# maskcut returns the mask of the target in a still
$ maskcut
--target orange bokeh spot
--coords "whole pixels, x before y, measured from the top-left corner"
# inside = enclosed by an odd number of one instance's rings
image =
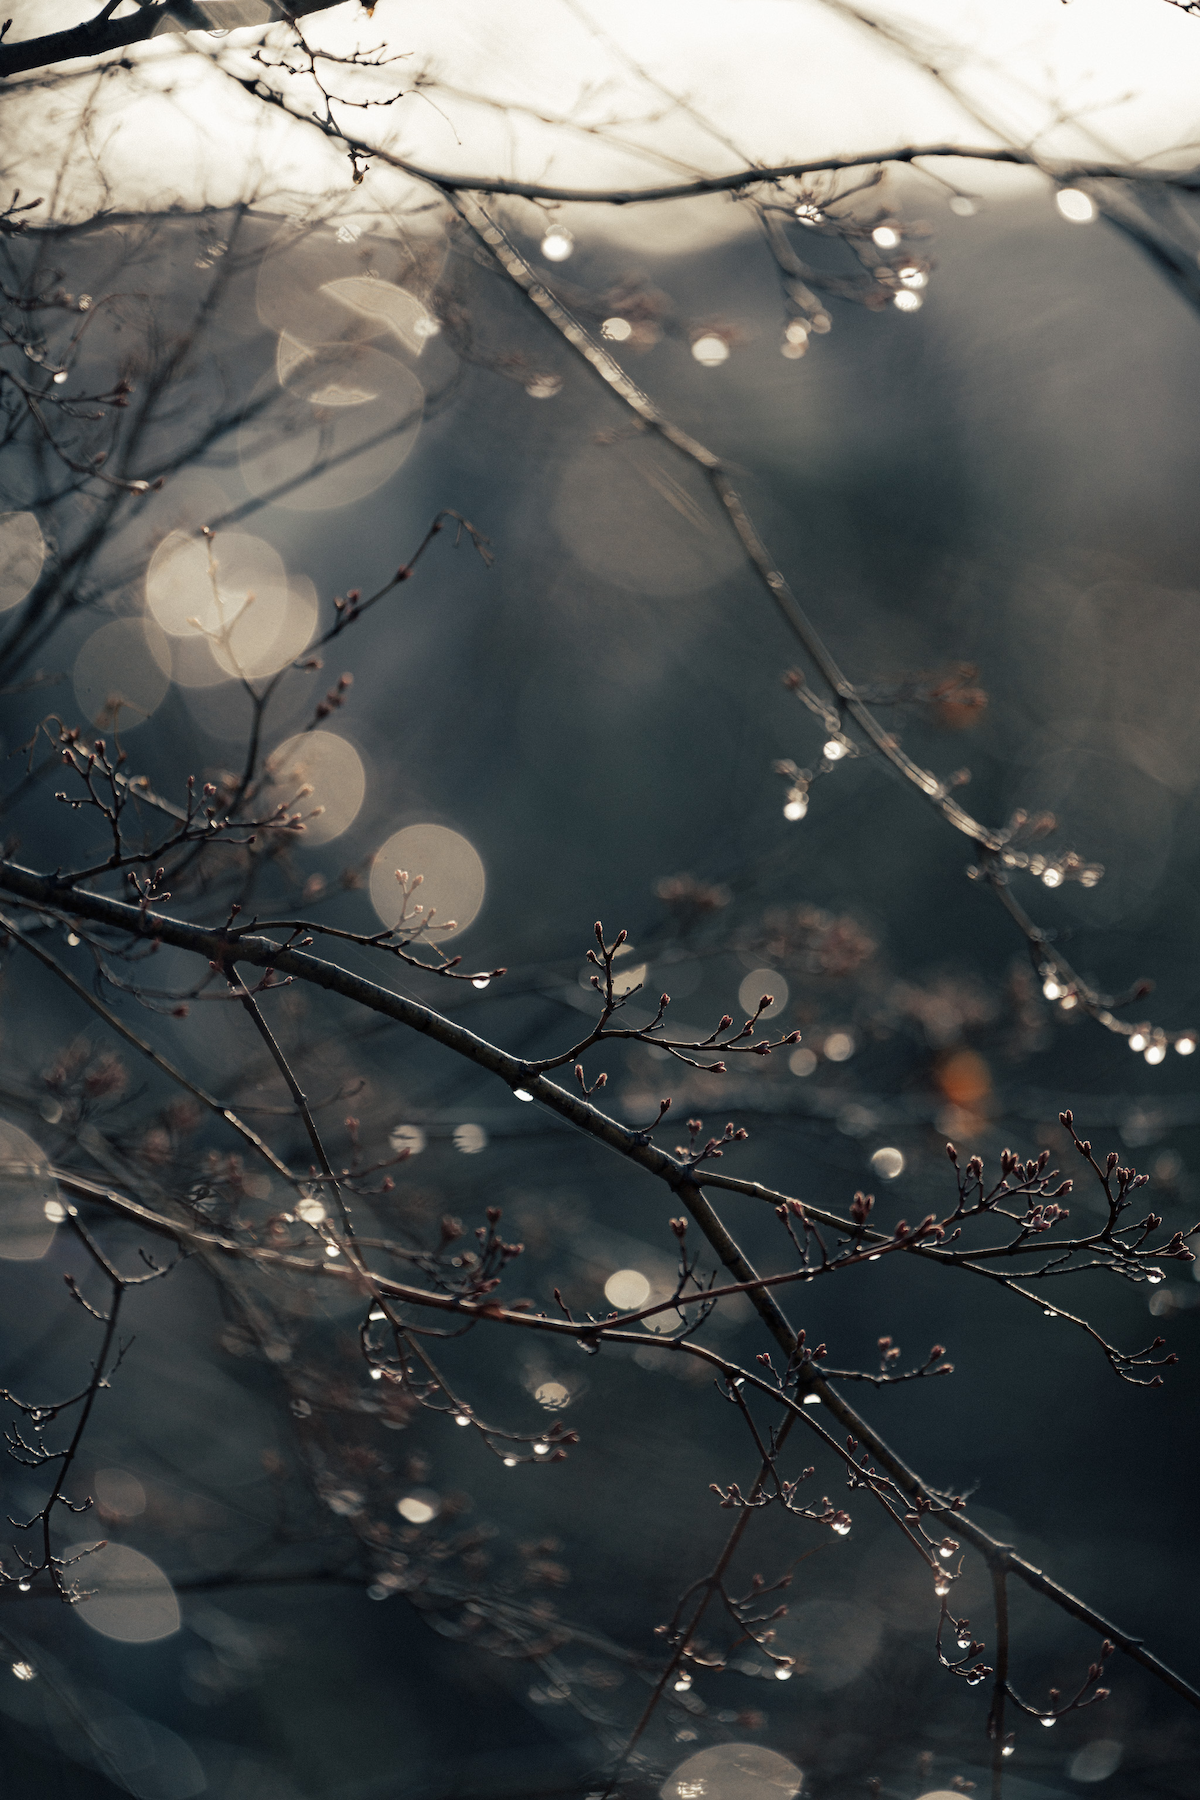
[[[992,1084],[987,1062],[977,1052],[967,1049],[959,1049],[948,1054],[936,1067],[934,1077],[937,1087],[951,1104],[964,1109],[976,1108],[990,1092]]]

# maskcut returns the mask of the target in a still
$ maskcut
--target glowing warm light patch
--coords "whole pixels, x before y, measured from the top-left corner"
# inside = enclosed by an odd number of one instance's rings
[[[286,345],[281,337],[275,370],[262,378],[250,395],[253,412],[237,436],[241,477],[252,494],[292,511],[326,510],[352,503],[372,493],[400,467],[416,443],[424,412],[424,390],[411,369],[396,355],[360,342],[317,343],[287,334]]]
[[[601,329],[602,336],[610,341],[619,342],[627,341],[631,337],[633,328],[628,320],[618,315],[604,320]]]
[[[791,1073],[799,1078],[804,1079],[810,1076],[817,1067],[818,1059],[814,1052],[806,1047],[799,1047],[790,1054],[788,1062],[788,1066]]]
[[[893,306],[900,311],[910,313],[920,309],[923,303],[922,295],[905,288],[893,295]]]
[[[330,842],[349,828],[360,810],[365,793],[366,779],[362,761],[354,747],[335,733],[319,729],[297,735],[273,751],[268,761],[269,780],[259,803],[266,813],[282,803],[290,813],[299,813],[305,825],[303,841],[309,845]]]
[[[647,1303],[651,1292],[651,1283],[642,1272],[634,1269],[621,1269],[613,1273],[605,1283],[604,1290],[605,1296],[613,1307],[622,1311],[636,1310]]]
[[[322,1201],[314,1195],[309,1194],[300,1200],[295,1208],[296,1216],[304,1223],[313,1227],[317,1226],[323,1222],[327,1216],[327,1211]]]
[[[389,1143],[394,1153],[399,1154],[405,1153],[410,1157],[420,1154],[426,1147],[426,1134],[421,1127],[407,1123],[397,1125],[389,1135]]]
[[[872,1170],[880,1179],[894,1180],[903,1172],[905,1165],[905,1158],[900,1150],[891,1146],[885,1146],[875,1151],[870,1159]]]
[[[30,512],[0,513],[0,612],[11,610],[25,599],[40,575],[46,552],[44,537],[36,517]]]
[[[541,242],[541,253],[548,261],[561,262],[570,257],[574,248],[574,239],[572,233],[563,226],[554,226],[547,231]]]
[[[0,1259],[11,1261],[35,1261],[44,1256],[54,1239],[57,1224],[50,1209],[62,1210],[57,1185],[52,1176],[48,1159],[35,1142],[16,1126],[0,1118]]]
[[[614,970],[613,983],[614,993],[619,997],[627,996],[645,985],[649,964],[642,962],[629,967],[623,967],[618,971]]]
[[[1096,216],[1096,207],[1089,195],[1078,188],[1062,188],[1056,193],[1056,205],[1061,215],[1070,222],[1081,223],[1091,222]]]
[[[148,647],[163,672],[184,687],[211,686],[231,678],[258,679],[270,676],[299,656],[309,643],[317,624],[318,602],[314,586],[305,576],[289,579],[279,554],[265,542],[244,532],[217,533],[211,540],[174,530],[158,545],[146,574],[146,603],[153,622],[175,641],[167,648],[152,630],[146,634]]]
[[[125,1544],[108,1543],[73,1567],[70,1573],[82,1589],[91,1591],[90,1597],[81,1601],[75,1609],[78,1617],[101,1635],[120,1642],[145,1644],[171,1636],[181,1625],[180,1608],[170,1581],[158,1565],[145,1555]],[[79,1554],[88,1545],[79,1542],[64,1552],[68,1557]]]
[[[397,871],[404,871],[411,879],[419,874],[424,878],[409,902],[408,929],[414,929],[433,912],[435,926],[453,922],[453,930],[435,932],[439,944],[465,930],[476,918],[483,903],[486,886],[485,868],[476,850],[462,833],[433,823],[409,825],[387,839],[375,857],[369,879],[370,899],[382,923],[390,928],[399,922],[403,898],[397,880]],[[424,909],[417,915],[415,905]]]
[[[892,225],[884,224],[875,228],[872,232],[872,240],[877,247],[883,249],[889,249],[897,247],[901,241],[901,235],[898,229]]]
[[[77,702],[87,722],[103,732],[114,731],[121,735],[144,722],[164,699],[170,684],[171,652],[168,639],[154,619],[114,619],[91,634],[78,653],[73,670],[73,684]]]
[[[788,983],[776,969],[759,968],[748,973],[738,987],[738,1004],[747,1017],[753,1016],[761,998],[765,995],[772,995],[772,1003],[759,1015],[760,1021],[773,1019],[785,1010],[789,995]]]
[[[126,1520],[140,1516],[146,1509],[146,1494],[142,1484],[132,1473],[120,1468],[101,1468],[95,1474],[92,1481],[92,1493],[102,1513],[116,1519]]]
[[[486,1149],[488,1142],[487,1131],[477,1123],[463,1123],[455,1127],[453,1134],[454,1148],[464,1155],[475,1155]]]
[[[568,1388],[561,1381],[549,1380],[540,1384],[534,1391],[534,1399],[547,1410],[560,1410],[569,1404],[571,1396]]]
[[[792,791],[783,806],[783,816],[790,822],[796,822],[804,818],[808,812],[809,803],[807,794],[799,791]]]
[[[396,1510],[407,1522],[418,1526],[427,1524],[435,1517],[439,1508],[439,1499],[437,1495],[427,1490],[417,1490],[403,1497],[396,1503]]]
[[[391,283],[367,276],[349,276],[324,283],[319,292],[329,295],[361,318],[378,323],[382,329],[390,331],[414,354],[420,355],[429,337],[437,334],[437,322],[414,295]]]
[[[785,1757],[760,1745],[740,1743],[717,1744],[690,1756],[669,1776],[660,1789],[660,1800],[791,1800],[799,1792],[803,1778],[800,1770]]]
[[[693,358],[704,367],[713,367],[718,366],[728,360],[730,353],[729,346],[725,339],[714,334],[706,334],[695,339],[691,346]]]
[[[848,1031],[834,1031],[827,1036],[822,1047],[825,1058],[836,1063],[848,1060],[854,1053],[856,1046],[854,1037]]]

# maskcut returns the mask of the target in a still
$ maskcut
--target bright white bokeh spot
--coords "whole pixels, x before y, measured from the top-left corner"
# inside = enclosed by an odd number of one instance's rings
[[[908,288],[903,288],[893,296],[893,304],[895,308],[904,312],[911,313],[920,309],[923,303],[922,296]]]
[[[140,1516],[146,1509],[146,1495],[143,1485],[132,1473],[120,1468],[100,1468],[93,1477],[92,1488],[93,1497],[103,1512],[115,1518],[130,1519]]]
[[[872,233],[872,240],[877,247],[883,249],[889,249],[897,247],[901,241],[901,234],[894,226],[885,224],[875,227]]]
[[[295,1208],[296,1216],[305,1224],[315,1227],[322,1223],[327,1217],[327,1211],[323,1202],[317,1195],[310,1192],[301,1198]]]
[[[548,1380],[541,1383],[534,1391],[534,1399],[546,1409],[551,1411],[560,1410],[569,1404],[571,1396],[568,1388],[561,1381]]]
[[[809,805],[808,797],[806,792],[795,790],[790,793],[783,809],[783,816],[790,822],[797,822],[806,816]]]
[[[109,1543],[70,1568],[67,1576],[92,1596],[80,1602],[74,1611],[85,1623],[105,1637],[127,1643],[148,1643],[171,1636],[182,1624],[178,1600],[165,1573],[148,1557],[128,1545]],[[78,1543],[65,1552],[68,1557],[79,1554],[87,1545]]]
[[[772,1002],[759,1016],[763,1021],[772,1019],[782,1013],[787,1004],[789,992],[788,983],[777,970],[766,968],[752,970],[741,982],[738,992],[738,1004],[748,1017],[753,1016],[761,998],[768,994],[772,996]]]
[[[905,1158],[900,1150],[892,1146],[885,1146],[875,1151],[871,1157],[871,1168],[875,1175],[884,1180],[894,1180],[903,1172],[905,1165]]]
[[[812,1075],[817,1066],[818,1060],[816,1055],[811,1049],[802,1046],[795,1049],[788,1058],[788,1066],[791,1073],[798,1078],[805,1079]]]
[[[487,1147],[488,1139],[486,1130],[477,1123],[466,1122],[455,1127],[453,1134],[454,1148],[464,1155],[480,1154]]]
[[[692,354],[695,360],[705,367],[715,367],[723,363],[729,358],[730,352],[729,346],[725,339],[715,334],[704,334],[692,342]]]
[[[574,239],[572,233],[564,227],[556,225],[551,227],[546,233],[541,242],[541,253],[548,261],[561,262],[570,257],[574,248]]]
[[[1091,222],[1096,216],[1096,208],[1088,193],[1076,188],[1063,188],[1056,193],[1056,205],[1061,215],[1071,222],[1080,223]]]
[[[800,1770],[784,1756],[756,1744],[726,1743],[716,1745],[692,1755],[671,1774],[660,1789],[661,1800],[792,1800],[799,1792],[803,1778]]]
[[[439,1497],[429,1490],[417,1490],[403,1497],[397,1503],[396,1510],[407,1522],[418,1526],[428,1524],[437,1514],[439,1507]]]
[[[628,320],[622,317],[615,316],[604,320],[601,329],[601,333],[604,338],[614,342],[625,342],[632,336],[632,326]]]
[[[1072,1757],[1067,1770],[1069,1777],[1078,1782],[1092,1782],[1104,1780],[1116,1771],[1122,1759],[1123,1747],[1120,1741],[1106,1738],[1093,1740],[1084,1746]]]
[[[100,730],[124,733],[140,724],[154,712],[167,693],[170,684],[171,652],[168,637],[153,618],[124,618],[110,621],[91,634],[79,651],[74,665],[73,682],[77,703],[88,724]]]
[[[1166,1053],[1166,1044],[1157,1041],[1151,1043],[1147,1048],[1144,1054],[1144,1059],[1148,1064],[1157,1065],[1165,1059]]]
[[[11,610],[25,599],[40,575],[46,552],[44,537],[36,517],[30,512],[0,513],[0,612]]]
[[[828,1061],[841,1062],[848,1060],[855,1052],[856,1044],[852,1034],[842,1029],[828,1034],[823,1045],[823,1052]]]
[[[1176,1039],[1175,1048],[1178,1054],[1187,1056],[1194,1052],[1196,1045],[1196,1039],[1189,1034]]]
[[[393,1152],[399,1155],[406,1153],[410,1157],[418,1155],[425,1149],[427,1140],[425,1131],[421,1127],[411,1124],[403,1123],[397,1125],[389,1135],[389,1143]]]
[[[16,1126],[0,1118],[0,1259],[11,1261],[34,1261],[43,1257],[53,1241],[57,1222],[50,1211],[55,1207],[62,1209],[48,1159],[37,1144]]]
[[[366,778],[361,758],[351,744],[333,732],[319,729],[292,737],[271,753],[267,763],[268,779],[258,803],[259,815],[265,817],[282,803],[289,813],[299,813],[304,823],[303,843],[312,845],[328,843],[348,829],[359,812],[365,794]]]
[[[651,1282],[642,1272],[634,1269],[622,1269],[613,1273],[605,1283],[604,1292],[610,1304],[615,1308],[622,1311],[636,1310],[646,1303],[651,1293]]]
[[[411,878],[418,874],[425,877],[409,903],[409,929],[434,912],[436,924],[455,922],[453,931],[436,931],[435,940],[439,944],[465,930],[475,919],[483,903],[486,885],[484,866],[476,850],[461,833],[433,823],[410,825],[388,838],[375,857],[369,880],[370,899],[382,923],[390,928],[398,924],[403,900],[395,872],[404,870]],[[423,907],[421,915],[413,915],[414,904]]]

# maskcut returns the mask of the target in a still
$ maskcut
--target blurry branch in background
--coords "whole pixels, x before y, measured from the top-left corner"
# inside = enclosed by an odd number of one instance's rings
[[[123,50],[165,33],[220,32],[275,20],[291,19],[329,9],[337,0],[288,0],[286,7],[275,0],[161,0],[155,4],[142,0],[138,10],[120,20],[113,17],[120,0],[107,0],[95,18],[65,30],[25,40],[0,39],[0,78]]]

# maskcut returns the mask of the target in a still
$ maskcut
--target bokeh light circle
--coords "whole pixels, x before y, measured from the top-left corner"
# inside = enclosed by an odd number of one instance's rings
[[[48,1158],[29,1136],[7,1121],[0,1118],[0,1259],[11,1261],[35,1261],[43,1257],[53,1241],[62,1210]]]
[[[165,1573],[150,1558],[129,1546],[110,1542],[73,1565],[67,1573],[88,1596],[74,1608],[79,1617],[102,1636],[124,1643],[149,1643],[168,1637],[180,1628],[181,1614],[176,1595]],[[65,1552],[68,1557],[77,1555],[90,1546],[80,1542]]]
[[[0,612],[11,610],[25,599],[40,575],[46,552],[44,537],[36,517],[30,512],[0,513]]]
[[[669,1776],[660,1789],[661,1800],[794,1800],[802,1784],[802,1772],[784,1756],[759,1745],[728,1743],[713,1746],[689,1757]]]
[[[276,369],[261,379],[251,395],[254,414],[240,429],[238,445],[242,478],[251,493],[291,511],[326,510],[346,505],[371,493],[394,474],[412,451],[423,421],[424,390],[412,371],[397,357],[363,344],[308,345],[291,337],[281,345]]]
[[[353,746],[335,733],[318,730],[298,734],[274,750],[268,760],[269,780],[265,786],[259,803],[263,816],[280,803],[305,818],[303,841],[306,845],[327,844],[348,829],[359,812],[365,793],[366,778],[361,758]],[[315,817],[308,816],[319,808],[325,809]],[[301,790],[311,787],[312,793],[304,796]]]
[[[787,1003],[789,992],[787,980],[778,971],[768,968],[758,968],[750,972],[741,982],[738,992],[738,1003],[747,1017],[753,1017],[761,998],[768,994],[772,996],[772,1002],[758,1017],[763,1021],[770,1020],[782,1013]]]
[[[370,899],[382,923],[390,928],[399,922],[402,900],[395,872],[404,870],[410,879],[419,874],[424,878],[409,906],[422,905],[425,918],[433,910],[436,924],[455,921],[454,931],[436,931],[434,941],[440,944],[466,929],[476,918],[483,903],[486,887],[484,866],[476,850],[463,835],[447,827],[430,823],[407,826],[387,839],[374,858],[369,883]]]
[[[613,1273],[605,1283],[604,1292],[611,1305],[621,1311],[635,1310],[646,1303],[651,1293],[651,1282],[642,1272],[634,1269],[622,1269]]]
[[[78,653],[72,674],[76,700],[87,723],[101,730],[124,733],[144,722],[158,708],[170,686],[171,654],[168,638],[154,619],[114,619],[91,634]]]

